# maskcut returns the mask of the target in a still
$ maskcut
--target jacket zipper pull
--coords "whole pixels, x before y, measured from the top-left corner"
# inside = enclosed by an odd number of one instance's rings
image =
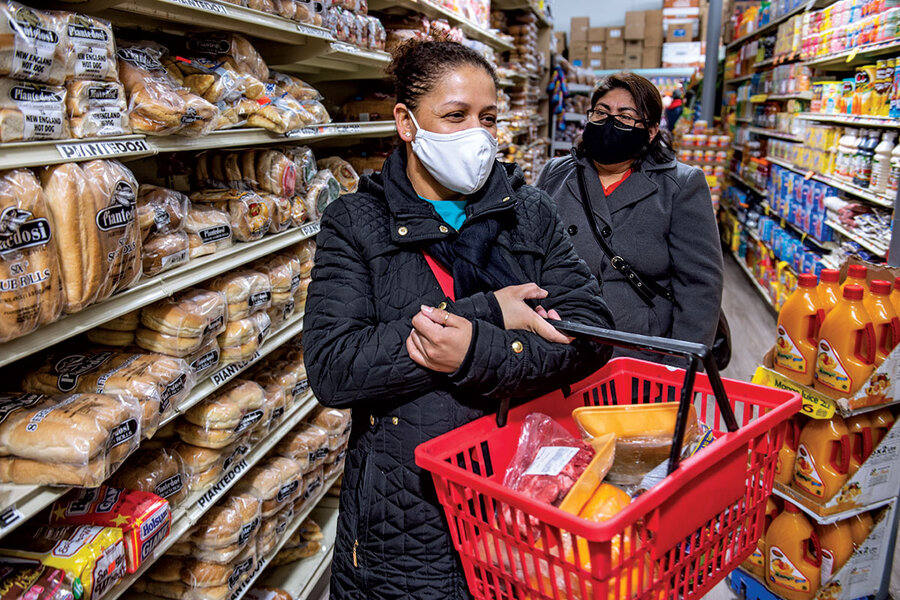
[[[358,539],[357,538],[354,542],[353,551],[352,549],[353,564],[355,568],[358,568],[357,555],[357,550],[359,543]]]

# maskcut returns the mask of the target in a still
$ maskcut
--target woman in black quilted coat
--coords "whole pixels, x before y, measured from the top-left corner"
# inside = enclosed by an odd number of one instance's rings
[[[496,162],[497,81],[491,65],[473,51],[453,42],[415,42],[399,49],[391,67],[399,101],[393,111],[403,145],[386,159],[381,175],[362,178],[358,193],[343,196],[325,209],[309,293],[303,342],[310,383],[319,401],[328,406],[353,409],[353,427],[342,489],[331,588],[332,599],[462,599],[470,596],[429,474],[415,466],[414,449],[421,443],[496,410],[502,397],[530,398],[587,376],[608,360],[610,348],[563,337],[549,323],[556,318],[611,328],[611,314],[585,264],[578,259],[545,194],[526,184],[518,166]]]

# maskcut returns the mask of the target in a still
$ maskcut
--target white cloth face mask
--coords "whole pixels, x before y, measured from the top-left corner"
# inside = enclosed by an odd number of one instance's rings
[[[464,195],[469,195],[481,189],[489,177],[495,161],[498,147],[497,140],[483,127],[475,127],[447,134],[437,133],[421,129],[411,111],[408,112],[417,130],[415,138],[412,142],[413,151],[431,175],[442,185],[448,189]]]

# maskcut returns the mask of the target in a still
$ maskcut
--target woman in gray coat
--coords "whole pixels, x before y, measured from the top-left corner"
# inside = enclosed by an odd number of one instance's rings
[[[663,105],[659,92],[648,79],[624,71],[602,80],[594,91],[585,131],[572,156],[550,160],[540,175],[537,186],[548,193],[557,204],[559,215],[579,255],[603,284],[603,295],[614,315],[616,328],[621,330],[711,344],[715,338],[722,292],[722,255],[709,189],[702,170],[678,162],[659,131]],[[659,355],[641,355],[650,359]]]

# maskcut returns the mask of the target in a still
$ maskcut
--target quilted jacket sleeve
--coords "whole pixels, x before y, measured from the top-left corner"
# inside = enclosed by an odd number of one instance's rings
[[[521,330],[506,330],[477,318],[474,322],[473,338],[466,360],[451,378],[458,386],[485,396],[500,398],[507,396],[522,397],[537,395],[583,378],[603,365],[611,356],[612,348],[580,340],[567,345],[548,342],[536,334]],[[591,275],[585,263],[578,258],[570,241],[544,193],[540,193],[540,200],[536,203],[544,229],[536,234],[544,248],[545,260],[539,283],[550,294],[542,304],[547,309],[556,309],[564,320],[606,328],[613,328],[612,314],[601,296],[598,282]]]
[[[346,408],[368,399],[390,397],[395,399],[432,390],[437,386],[440,375],[416,365],[408,355],[405,343],[411,329],[411,317],[389,322],[378,322],[366,262],[352,240],[353,223],[343,199],[329,206],[322,219],[312,283],[309,288],[303,337],[309,381],[318,400],[326,406]]]
[[[670,223],[669,240],[670,263],[673,267],[671,285],[675,302],[671,338],[711,345],[715,337],[723,288],[723,262],[715,216],[707,183],[701,169],[691,168],[674,202]]]

